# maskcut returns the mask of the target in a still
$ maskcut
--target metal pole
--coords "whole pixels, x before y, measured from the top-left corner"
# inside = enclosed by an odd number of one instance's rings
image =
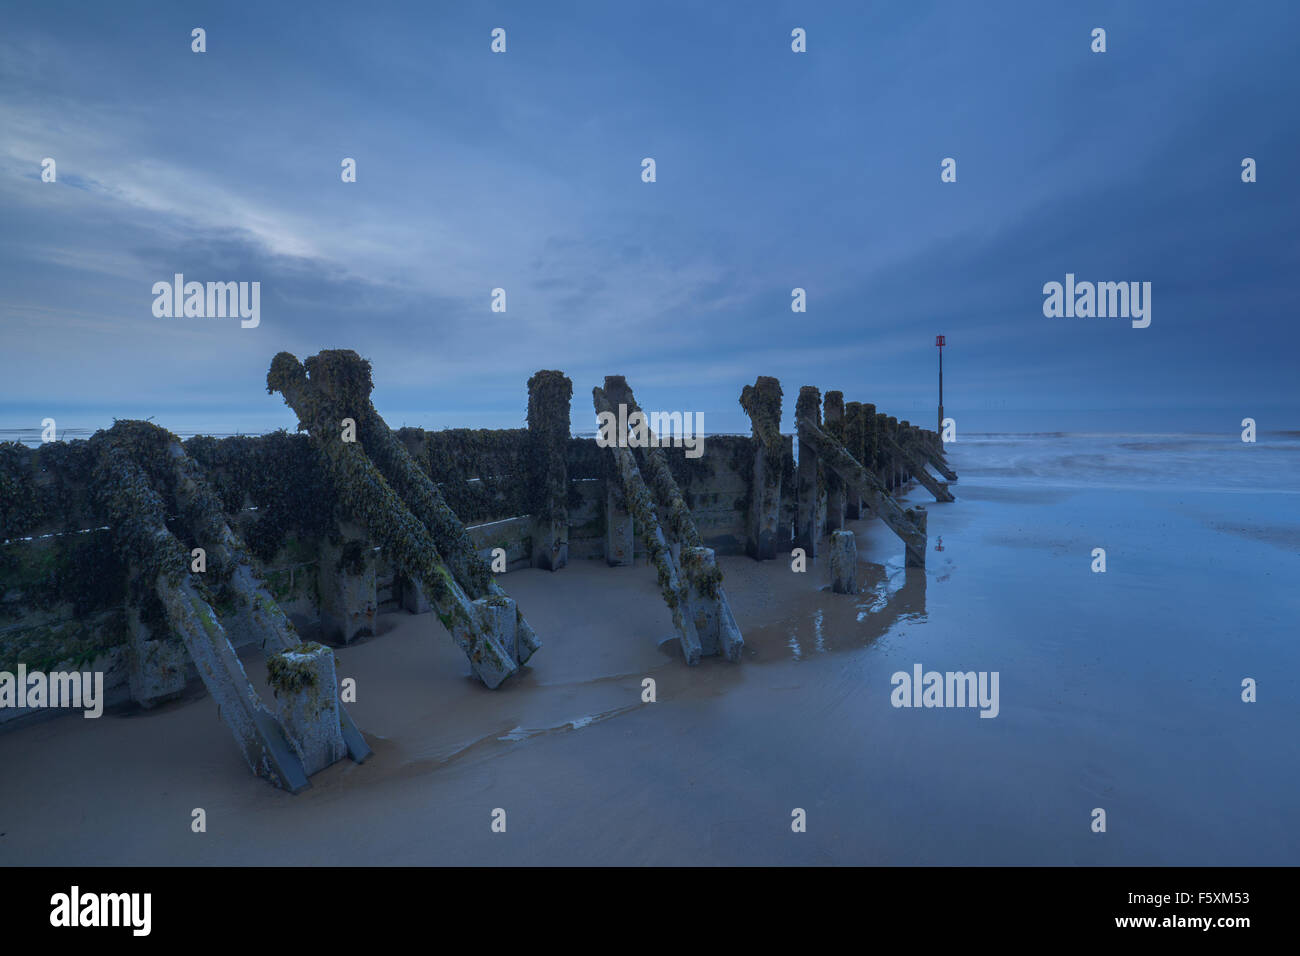
[[[939,394],[938,417],[938,430],[942,434],[944,413],[943,410],[943,382],[942,359],[942,344],[939,347]]]

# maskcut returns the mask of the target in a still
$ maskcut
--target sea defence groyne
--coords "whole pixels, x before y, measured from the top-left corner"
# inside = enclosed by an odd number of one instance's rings
[[[202,680],[252,771],[293,792],[308,787],[311,775],[345,756],[363,762],[371,750],[346,709],[330,649],[375,632],[377,614],[389,609],[434,616],[485,686],[496,689],[526,665],[544,666],[544,641],[508,592],[509,572],[528,567],[559,573],[572,561],[599,560],[615,570],[641,563],[653,568],[687,664],[711,655],[739,663],[745,644],[716,557],[746,554],[760,561],[829,555],[834,591],[852,593],[857,551],[845,520],[878,518],[902,543],[907,567],[925,566],[927,510],[899,505],[894,493],[916,480],[939,502],[953,501],[947,482],[955,481],[937,434],[877,412],[875,406],[806,385],[797,393],[794,434],[781,433],[783,391],[776,378],[760,377],[738,396],[752,434],[704,436],[703,454],[692,455],[671,435],[653,435],[626,378],[611,375],[592,391],[593,412],[625,422],[623,434],[591,439],[570,434],[573,383],[561,371],[541,370],[528,379],[526,428],[429,430],[389,427],[371,403],[372,366],[353,351],[332,350],[301,360],[282,352],[271,361],[266,387],[299,417],[298,433],[184,440],[151,422],[121,421],[85,440],[26,445],[0,442],[0,673],[102,672],[108,704],[133,701],[147,708],[179,696],[194,677]],[[240,656],[265,652],[272,700],[264,700],[245,672]],[[0,724],[35,715],[35,707],[0,706]]]

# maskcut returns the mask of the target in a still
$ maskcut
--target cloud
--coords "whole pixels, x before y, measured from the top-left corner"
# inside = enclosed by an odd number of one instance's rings
[[[1224,366],[1241,395],[1265,394],[1294,326],[1285,317],[1296,211],[1283,160],[1300,145],[1285,117],[1297,67],[1285,57],[1295,12],[1267,8],[1253,25],[1227,24],[1194,6],[1165,40],[1170,12],[1117,11],[1106,61],[1088,54],[1068,16],[1031,6],[1013,23],[973,7],[868,14],[846,7],[837,22],[809,23],[815,56],[794,61],[757,17],[730,36],[717,16],[696,33],[596,4],[575,28],[558,30],[539,14],[520,15],[507,57],[491,59],[472,15],[453,11],[433,24],[419,6],[352,19],[284,13],[252,29],[233,7],[211,22],[208,60],[175,43],[170,22],[71,20],[56,33],[33,13],[0,39],[0,271],[5,349],[27,357],[0,386],[0,400],[53,394],[90,403],[203,392],[228,407],[264,408],[261,380],[273,352],[349,346],[374,359],[382,396],[407,408],[494,408],[517,418],[517,396],[532,369],[558,366],[583,383],[616,371],[688,403],[731,408],[737,388],[762,373],[839,388],[885,405],[929,390],[936,331],[951,336],[951,386],[1024,401],[1061,388],[1084,404],[1122,391],[1137,403],[1154,387],[1194,394]],[[1155,323],[1145,338],[1115,327],[1051,324],[1039,313],[1043,281],[1095,270],[1098,277],[1155,280]],[[258,330],[152,318],[150,286],[180,271],[197,280],[260,280],[264,323]],[[1249,192],[1234,177],[1239,154],[1259,154],[1262,181]],[[959,183],[938,184],[938,159],[958,156]],[[639,182],[641,156],[660,160],[660,182]],[[790,313],[790,288],[808,289],[809,313]],[[358,158],[358,183],[339,182],[341,157]],[[39,182],[39,160],[57,158],[59,183]],[[507,289],[508,313],[488,309],[494,287]]]

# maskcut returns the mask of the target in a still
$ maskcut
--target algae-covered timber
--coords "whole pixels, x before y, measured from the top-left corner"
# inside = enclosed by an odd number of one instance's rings
[[[670,529],[680,546],[682,568],[695,602],[722,606],[706,610],[694,606],[697,635],[702,645],[721,650],[733,662],[739,660],[744,643],[722,586],[723,574],[712,558],[712,552],[704,546],[689,509],[674,478],[658,438],[652,431],[647,431],[650,441],[643,454],[659,504],[668,509]],[[629,419],[633,412],[643,412],[624,376],[606,376],[604,390],[607,403],[626,405]]]
[[[492,578],[488,565],[481,559],[473,540],[438,488],[378,413],[369,397],[374,387],[369,363],[352,350],[325,350],[302,363],[315,389],[301,400],[315,406],[314,415],[336,423],[349,416],[357,423],[357,443],[413,516],[423,524],[455,580],[471,600],[492,596],[505,596],[505,591]],[[541,647],[541,641],[521,613],[518,622],[518,648],[516,664],[524,664]],[[287,353],[280,353],[273,362],[268,385],[278,360],[286,370],[298,361]]]
[[[203,595],[204,588],[188,570],[189,553],[166,526],[166,505],[136,457],[159,440],[146,423],[119,423],[92,439],[98,453],[93,479],[104,512],[110,517],[117,545],[135,567],[141,580],[152,583],[172,632],[179,636],[253,772],[294,793],[310,785],[293,742],[256,693],[208,600]],[[156,471],[162,464],[154,457],[146,462]]]
[[[300,429],[306,430],[322,451],[337,493],[353,516],[364,525],[399,570],[420,585],[477,676],[490,688],[496,688],[519,668],[516,658],[502,647],[480,617],[480,612],[445,562],[427,525],[414,515],[367,454],[360,440],[344,441],[343,418],[352,418],[358,427],[367,419],[360,397],[368,398],[371,386],[368,362],[332,361],[334,353],[311,365],[321,372],[322,384],[309,378],[309,370],[292,355],[283,351],[274,358],[267,378],[268,392],[279,392],[300,419]]]
[[[923,567],[925,559],[926,534],[918,528],[876,477],[853,458],[838,441],[825,433],[811,417],[803,416],[798,419],[801,443],[807,442],[815,448],[826,466],[835,470],[846,482],[858,488],[864,497],[869,499],[874,511],[904,542],[911,566]]]
[[[781,516],[781,501],[785,467],[791,463],[785,449],[785,440],[780,432],[781,408],[783,395],[779,380],[770,376],[757,376],[754,386],[744,385],[738,401],[749,417],[756,446],[751,473],[749,501],[745,502],[749,527],[747,549],[756,560],[770,560],[776,558]]]
[[[952,494],[943,485],[932,478],[926,470],[924,458],[917,453],[911,443],[905,437],[899,440],[888,439],[889,446],[895,457],[906,462],[913,477],[919,482],[940,502],[951,502],[955,500]]]
[[[627,509],[656,569],[659,586],[671,615],[687,664],[697,664],[702,654],[702,647],[692,619],[683,612],[689,601],[689,588],[678,574],[657,516],[654,500],[640,473],[630,449],[614,443],[611,447],[621,479]],[[593,387],[593,402],[597,413],[614,411],[602,388]]]

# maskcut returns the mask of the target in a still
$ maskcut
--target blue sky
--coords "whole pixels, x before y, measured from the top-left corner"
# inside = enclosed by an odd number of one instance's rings
[[[946,333],[945,401],[960,430],[1231,431],[1248,415],[1264,429],[1300,427],[1296,319],[1300,58],[1300,6],[1284,3],[799,3],[235,4],[9,4],[0,22],[0,427],[103,427],[114,417],[149,417],[176,430],[259,431],[296,422],[263,382],[272,355],[352,347],[374,362],[377,406],[393,425],[516,427],[523,422],[526,378],[538,368],[562,368],[575,380],[574,428],[592,428],[589,391],[606,373],[626,374],[645,408],[703,411],[707,431],[742,430],[738,391],[760,373],[782,379],[789,429],[797,387],[809,383],[927,425],[935,419],[935,333]],[[1070,272],[1082,279],[1152,282],[1152,326],[1140,330],[1119,319],[1045,319],[1042,286]],[[151,286],[179,272],[196,281],[261,281],[261,324],[153,317]],[[790,289],[807,289],[808,313],[790,312]],[[791,28],[807,29],[808,53],[790,52]],[[358,182],[340,182],[341,158],[357,159]],[[507,29],[507,53],[489,52],[492,28]],[[940,183],[942,158],[957,159],[957,183]],[[206,29],[208,52],[190,52],[190,29]],[[1240,182],[1244,156],[1258,161],[1258,183]],[[507,313],[489,311],[492,288],[507,289]],[[1107,53],[1090,52],[1090,31],[1107,29]],[[56,158],[58,182],[40,182],[44,156]],[[640,181],[645,156],[656,159],[658,182]]]

